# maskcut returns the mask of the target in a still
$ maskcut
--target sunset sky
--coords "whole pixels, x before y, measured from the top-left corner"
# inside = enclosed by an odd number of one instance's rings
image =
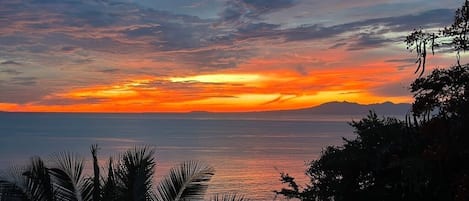
[[[412,102],[412,97],[407,88],[416,75],[415,57],[405,49],[404,38],[414,28],[436,28],[448,25],[452,22],[455,9],[464,1],[453,0],[198,0],[0,0],[0,110],[7,111],[120,112],[138,112],[233,111],[250,111],[304,108],[331,101],[348,101],[361,103],[396,102]],[[437,54],[428,65],[437,66],[454,62],[455,54]]]

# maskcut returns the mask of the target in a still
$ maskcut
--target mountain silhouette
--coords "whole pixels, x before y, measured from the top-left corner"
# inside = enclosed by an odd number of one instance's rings
[[[345,102],[330,102],[322,104],[321,105],[309,108],[296,110],[292,111],[293,112],[307,113],[316,114],[335,114],[333,115],[345,114],[349,115],[350,114],[367,114],[370,110],[374,110],[377,114],[388,115],[403,115],[407,113],[411,108],[411,104],[403,103],[395,104],[391,102],[378,103],[374,104],[361,104],[350,102],[343,101]]]
[[[391,102],[387,102],[371,104],[362,104],[344,101],[342,102],[334,101],[332,102],[328,102],[314,107],[297,109],[287,110],[260,111],[250,112],[217,112],[195,111],[188,113],[190,114],[199,115],[222,114],[239,114],[254,115],[258,114],[275,115],[364,115],[368,114],[371,109],[380,115],[404,115],[410,111],[411,104],[405,103],[400,103],[396,104]]]

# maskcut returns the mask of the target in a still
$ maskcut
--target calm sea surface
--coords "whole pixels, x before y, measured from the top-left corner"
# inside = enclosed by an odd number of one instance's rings
[[[275,195],[272,191],[281,189],[282,185],[279,179],[279,172],[287,172],[297,177],[301,184],[307,181],[304,175],[305,162],[316,159],[326,145],[337,145],[342,143],[342,137],[353,138],[353,130],[346,122],[359,119],[348,116],[278,116],[239,114],[133,114],[77,114],[55,113],[0,113],[0,168],[5,169],[13,165],[26,163],[31,156],[37,155],[47,159],[54,153],[65,151],[73,151],[90,160],[89,145],[97,143],[100,147],[100,161],[104,164],[109,156],[115,156],[129,148],[139,145],[149,145],[155,147],[157,163],[155,183],[168,172],[169,168],[187,160],[201,160],[216,168],[216,173],[211,182],[208,194],[238,192],[256,200],[273,200]],[[87,173],[91,172],[88,160]]]

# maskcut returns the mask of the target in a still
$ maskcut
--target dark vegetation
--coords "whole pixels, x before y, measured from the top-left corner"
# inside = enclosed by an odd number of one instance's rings
[[[428,33],[421,30],[416,30],[407,37],[406,42],[410,50],[416,52],[418,66],[416,72],[419,76],[411,85],[410,89],[415,98],[412,108],[405,121],[392,118],[380,118],[373,112],[361,120],[349,124],[355,128],[356,139],[344,139],[343,146],[330,146],[325,149],[319,159],[309,163],[306,174],[311,180],[305,187],[301,188],[289,174],[281,173],[281,181],[289,186],[275,193],[289,197],[304,200],[332,200],[336,201],[345,200],[437,200],[446,201],[469,200],[469,64],[461,64],[460,53],[469,50],[469,1],[465,0],[463,6],[456,11],[454,24],[441,30],[437,33]],[[446,52],[449,50],[456,51],[458,63],[445,69],[436,69],[423,78],[427,52],[434,53],[441,50]]]
[[[194,161],[186,161],[171,170],[154,189],[152,185],[155,165],[154,151],[147,147],[139,147],[129,150],[122,154],[116,163],[111,157],[108,162],[106,176],[101,175],[97,156],[98,147],[94,144],[91,149],[93,161],[93,176],[87,176],[83,175],[84,160],[76,155],[66,152],[55,155],[52,162],[49,166],[39,157],[32,158],[30,164],[24,167],[18,167],[4,173],[0,178],[0,201],[148,201],[152,200],[159,201],[171,201],[204,200],[208,183],[214,174],[213,168],[200,162]],[[213,195],[210,200],[217,201],[243,201],[248,200],[242,196],[234,194]]]

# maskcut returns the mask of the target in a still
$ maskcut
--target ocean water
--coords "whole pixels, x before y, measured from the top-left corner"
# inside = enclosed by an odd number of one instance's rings
[[[203,161],[213,166],[217,170],[209,186],[208,194],[237,192],[255,200],[272,200],[276,197],[272,190],[280,190],[283,186],[279,180],[279,172],[286,172],[296,177],[301,185],[307,182],[304,172],[306,168],[305,163],[317,158],[326,145],[338,145],[342,143],[342,137],[350,138],[354,137],[353,130],[347,123],[353,119],[357,120],[360,117],[342,116],[277,116],[242,114],[207,114],[203,113],[183,114],[80,114],[58,113],[0,113],[0,169],[6,169],[12,166],[27,163],[31,156],[40,156],[47,160],[55,153],[66,151],[75,152],[87,160],[86,172],[91,174],[89,148],[91,144],[98,144],[101,148],[99,154],[100,162],[104,165],[110,156],[117,157],[124,151],[135,146],[146,145],[154,147],[156,151],[155,157],[157,162],[155,184],[168,172],[169,168],[187,160],[196,160]]]

